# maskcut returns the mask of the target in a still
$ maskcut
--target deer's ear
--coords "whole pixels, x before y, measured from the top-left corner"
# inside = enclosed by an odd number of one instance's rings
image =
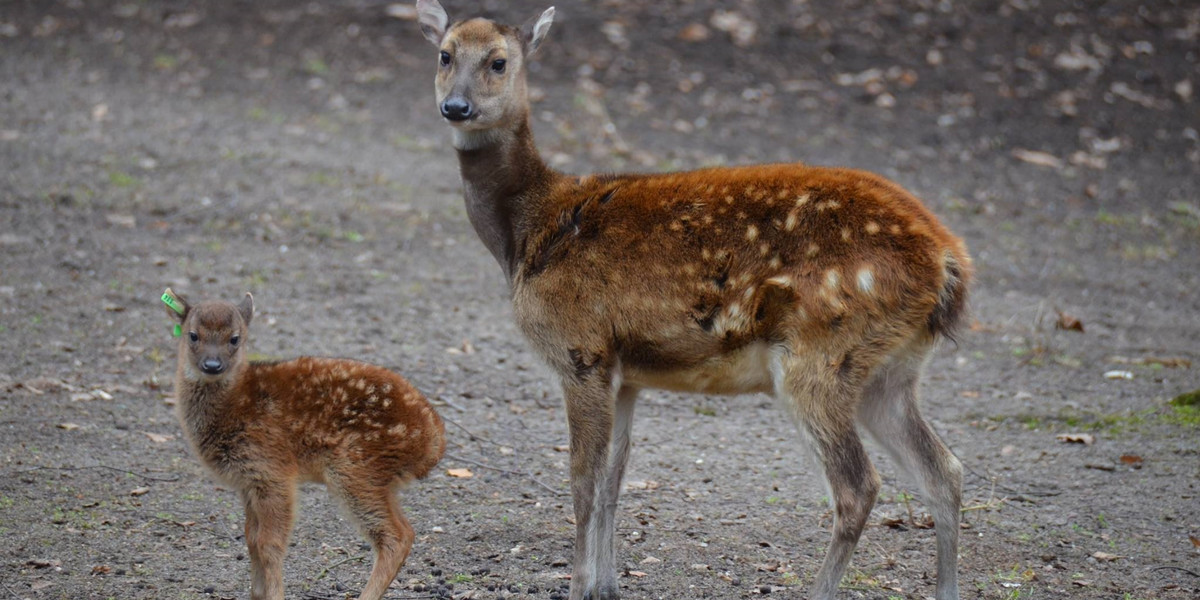
[[[522,39],[526,47],[526,54],[531,55],[535,53],[545,38],[551,26],[555,12],[555,7],[549,7],[537,18],[531,20],[521,27],[521,31]]]
[[[185,320],[190,310],[190,305],[184,297],[167,288],[162,295],[161,299],[168,314],[174,321],[181,323]]]
[[[416,5],[420,30],[426,39],[439,48],[449,23],[448,15],[437,0],[417,0]]]
[[[238,310],[241,315],[246,326],[249,326],[254,313],[254,304],[252,295],[248,292],[247,292],[242,300],[237,306]]]

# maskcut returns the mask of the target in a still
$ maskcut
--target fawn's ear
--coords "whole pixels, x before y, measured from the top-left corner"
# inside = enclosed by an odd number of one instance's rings
[[[437,0],[417,0],[416,5],[420,29],[425,38],[435,45],[440,47],[441,42],[449,23],[448,15]]]
[[[237,306],[238,310],[241,315],[246,326],[249,326],[254,313],[254,304],[252,295],[248,292],[247,292],[242,300]]]
[[[521,27],[521,38],[526,47],[526,55],[533,55],[546,37],[552,23],[555,12],[555,7],[549,7],[538,17],[529,21]]]
[[[173,320],[182,323],[186,318],[190,310],[190,305],[183,296],[177,294],[168,287],[162,295],[161,299],[164,304],[166,310]]]

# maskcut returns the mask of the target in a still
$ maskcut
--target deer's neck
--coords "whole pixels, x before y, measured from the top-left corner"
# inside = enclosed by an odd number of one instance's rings
[[[190,439],[198,440],[218,422],[222,414],[228,412],[230,399],[243,366],[235,366],[236,372],[231,372],[225,377],[214,379],[202,379],[188,363],[181,361],[177,369],[175,384],[176,401],[178,414]]]
[[[468,216],[479,237],[501,266],[511,285],[517,268],[522,260],[521,251],[525,235],[523,214],[536,210],[538,203],[546,197],[556,175],[542,160],[535,145],[526,115],[515,128],[475,132],[454,131],[455,146],[458,151]]]

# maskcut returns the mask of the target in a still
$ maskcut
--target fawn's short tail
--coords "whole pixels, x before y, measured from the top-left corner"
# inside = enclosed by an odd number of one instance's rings
[[[933,336],[942,336],[953,341],[965,315],[968,295],[968,286],[971,276],[970,260],[966,255],[947,250],[943,257],[943,265],[944,279],[937,303],[928,318],[928,329]]]

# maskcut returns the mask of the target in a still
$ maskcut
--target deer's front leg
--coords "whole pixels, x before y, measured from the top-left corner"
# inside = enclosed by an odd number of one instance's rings
[[[614,554],[614,531],[617,500],[628,454],[633,405],[638,390],[631,388],[620,388],[611,369],[598,367],[585,374],[574,374],[563,379],[570,438],[571,468],[570,476],[577,530],[570,600],[614,600],[619,597]]]

